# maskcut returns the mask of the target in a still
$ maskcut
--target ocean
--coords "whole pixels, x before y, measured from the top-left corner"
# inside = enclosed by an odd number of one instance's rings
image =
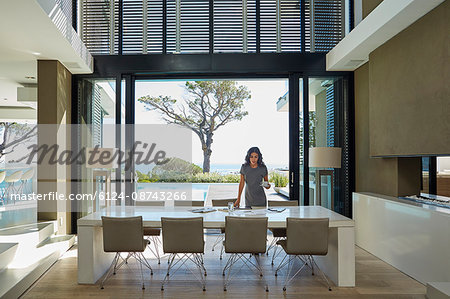
[[[222,164],[219,163],[215,164],[211,164],[211,167],[210,172],[217,172],[221,174],[239,174],[240,169],[242,164]],[[288,165],[280,164],[266,164],[267,167],[270,173],[271,170],[278,169],[288,170]],[[135,169],[143,173],[148,173],[152,169],[154,165],[153,164],[151,165],[137,165]],[[194,163],[197,165],[201,167],[202,167],[202,163]]]
[[[211,164],[211,167],[210,172],[217,172],[221,174],[239,174],[240,169],[242,164]],[[266,164],[267,167],[270,172],[270,170],[279,169],[284,169],[288,170],[288,165],[278,164]],[[201,167],[202,167],[202,165],[197,163],[195,164]]]

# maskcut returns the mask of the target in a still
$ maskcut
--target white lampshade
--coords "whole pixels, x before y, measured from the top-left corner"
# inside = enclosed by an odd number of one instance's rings
[[[116,168],[118,164],[117,161],[118,157],[116,156],[114,160],[112,158],[116,152],[117,148],[97,148],[97,151],[94,153],[95,148],[86,148],[86,168],[105,168],[107,169]],[[91,158],[96,163],[88,163]],[[103,163],[100,163],[101,160]],[[102,157],[102,159],[98,158]]]
[[[326,168],[341,168],[341,148],[337,147],[317,147],[309,149],[309,167]]]

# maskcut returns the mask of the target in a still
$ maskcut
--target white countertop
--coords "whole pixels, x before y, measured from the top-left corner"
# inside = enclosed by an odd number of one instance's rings
[[[354,221],[335,212],[319,206],[308,206],[288,207],[282,212],[273,212],[265,209],[243,210],[238,210],[231,213],[220,211],[216,211],[208,213],[195,213],[188,211],[194,207],[140,207],[129,206],[125,207],[108,207],[79,219],[77,223],[80,226],[102,226],[101,216],[120,217],[142,216],[144,226],[153,227],[161,227],[161,217],[177,217],[181,218],[198,217],[204,217],[204,228],[219,228],[224,227],[225,216],[258,217],[268,217],[268,228],[286,227],[286,217],[309,218],[330,218],[330,227],[354,227]]]
[[[360,194],[372,197],[377,199],[381,199],[391,201],[400,204],[405,204],[411,206],[428,210],[439,213],[450,215],[450,209],[442,207],[429,204],[416,202],[416,201],[399,198],[386,195],[379,194],[368,192],[354,192],[354,194]]]

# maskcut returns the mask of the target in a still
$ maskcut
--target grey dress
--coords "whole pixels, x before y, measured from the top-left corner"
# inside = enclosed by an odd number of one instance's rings
[[[263,188],[261,185],[263,179],[268,173],[266,166],[259,166],[253,169],[250,165],[242,164],[240,172],[244,176],[245,182],[245,206],[266,206],[266,196]]]

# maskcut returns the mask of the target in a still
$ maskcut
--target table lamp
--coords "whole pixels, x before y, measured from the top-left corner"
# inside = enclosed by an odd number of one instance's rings
[[[314,148],[309,148],[309,167],[322,168],[341,168],[341,148],[337,147],[316,147]],[[331,176],[331,196],[330,209],[333,210],[334,204],[334,183],[333,174],[334,170],[322,170],[316,169],[316,204],[321,205],[321,176],[325,176],[327,175]]]
[[[117,148],[104,148],[96,147],[94,148],[86,148],[86,168],[90,168],[93,169],[93,189],[95,195],[97,192],[97,176],[105,177],[105,199],[107,199],[105,203],[107,207],[110,203],[109,200],[111,196],[111,169],[117,168],[118,163],[116,154]],[[96,197],[93,207],[93,212],[97,212],[96,211],[99,205]],[[95,161],[92,163],[88,162],[90,161]]]

